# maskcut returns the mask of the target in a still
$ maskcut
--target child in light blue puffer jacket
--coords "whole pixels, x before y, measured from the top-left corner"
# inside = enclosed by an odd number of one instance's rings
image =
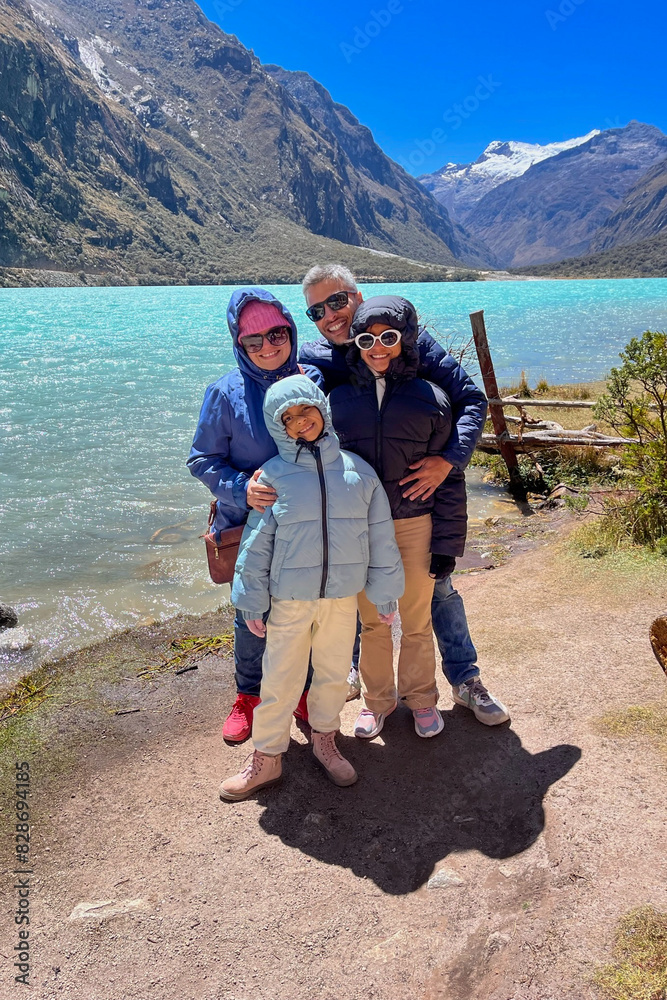
[[[308,697],[308,712],[313,734],[313,753],[333,782],[344,787],[358,780],[353,766],[339,753],[334,740],[347,694],[347,679],[356,630],[358,592],[364,591],[385,622],[391,623],[404,588],[404,575],[387,496],[373,468],[358,456],[342,450],[331,422],[328,400],[307,376],[295,375],[275,383],[266,393],[263,409],[266,425],[280,453],[264,464],[261,480],[274,488],[279,499],[262,513],[252,511],[243,534],[232,590],[232,601],[251,631],[268,639],[262,667],[261,700],[254,713],[253,730],[254,752],[242,772],[222,782],[220,794],[223,799],[237,801],[281,778],[281,755],[288,749],[292,714],[303,689],[310,655],[314,674]]]

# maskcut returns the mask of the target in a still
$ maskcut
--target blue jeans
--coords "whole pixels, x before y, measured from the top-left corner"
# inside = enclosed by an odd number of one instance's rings
[[[357,614],[357,621],[355,641],[353,650],[351,666],[358,669],[360,654],[361,621],[358,612]]]
[[[236,611],[234,623],[234,647],[235,679],[237,692],[259,697],[262,677],[262,662],[266,644],[266,640],[255,635],[248,629],[247,625],[240,612]],[[305,691],[310,688],[312,677],[312,664],[309,662]],[[265,623],[269,616],[268,610],[262,617]]]
[[[480,675],[477,665],[477,654],[470,636],[463,600],[458,592],[453,588],[450,575],[435,584],[431,610],[433,627],[442,659],[442,669],[448,681],[453,687]]]

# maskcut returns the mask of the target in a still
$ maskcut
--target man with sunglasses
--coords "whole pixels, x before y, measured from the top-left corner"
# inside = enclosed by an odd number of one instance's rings
[[[483,428],[487,409],[486,397],[460,365],[426,330],[421,329],[416,344],[420,361],[418,376],[434,383],[446,392],[451,402],[453,421],[452,433],[441,456],[429,456],[413,466],[401,483],[405,487],[404,498],[414,501],[427,500],[448,476],[462,478]],[[497,725],[509,719],[508,709],[481,683],[476,651],[471,639],[462,598],[452,585],[451,577],[457,556],[463,555],[466,515],[464,502],[461,508],[452,509],[452,522],[462,526],[462,531],[452,531],[451,554],[435,557],[431,570],[436,579],[432,608],[433,627],[442,658],[442,669],[451,687],[455,702],[469,708],[484,725]],[[349,382],[350,374],[346,359],[352,322],[362,297],[352,273],[345,266],[331,264],[313,266],[303,279],[302,287],[307,306],[306,314],[319,330],[321,337],[302,346],[299,357],[301,363],[313,365],[321,371],[326,393]],[[349,679],[351,693],[360,689],[357,646]]]

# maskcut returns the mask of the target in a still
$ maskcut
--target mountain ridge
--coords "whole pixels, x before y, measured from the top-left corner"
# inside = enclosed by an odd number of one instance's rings
[[[627,246],[662,234],[667,227],[667,158],[653,165],[626,194],[621,205],[602,225],[594,235],[590,245],[591,251],[604,251],[619,246]]]
[[[209,21],[191,0],[46,0],[33,0],[31,6],[11,0],[19,25],[8,15],[2,23],[3,60],[0,73],[6,82],[8,66],[17,79],[32,79],[31,108],[36,109],[51,143],[49,156],[40,146],[42,138],[29,132],[30,123],[14,113],[8,84],[0,85],[1,134],[11,149],[13,175],[0,177],[5,241],[0,250],[0,265],[108,271],[128,281],[139,274],[158,279],[218,281],[230,276],[273,273],[273,280],[293,279],[325,251],[366,263],[361,271],[381,278],[398,273],[441,277],[461,263],[447,243],[460,244],[446,212],[416,186],[410,200],[401,190],[358,171],[335,136],[321,123],[304,119],[303,106],[265,71],[253,53]],[[47,198],[39,185],[52,176],[60,192]],[[107,136],[120,128],[131,157]],[[59,103],[52,104],[49,77],[59,81]],[[70,198],[69,216],[56,212]],[[271,243],[265,248],[257,244],[262,233]],[[42,67],[33,80],[30,65]],[[68,103],[68,89],[79,96]],[[107,125],[96,120],[96,107]]]
[[[552,262],[586,253],[597,230],[621,205],[626,194],[649,168],[667,156],[667,136],[654,126],[632,122],[622,128],[606,130],[587,141],[534,164],[519,177],[506,181],[485,195],[466,216],[466,228],[490,247],[503,267],[517,267]]]
[[[554,264],[518,269],[514,273],[553,277],[667,277],[667,158],[652,166],[627,193],[621,205],[596,232],[591,242],[592,253],[576,258],[565,259]]]
[[[347,106],[335,102],[325,87],[304,71],[291,71],[275,64],[266,64],[262,67],[309,113],[328,128],[360,172],[369,181],[368,190],[371,194],[378,180],[390,188],[400,192],[409,208],[418,210],[427,221],[430,228],[444,240],[458,258],[468,264],[485,267],[495,263],[493,256],[486,247],[479,243],[446,213],[441,214],[442,210],[436,198],[425,204],[422,198],[423,189],[419,182],[386,155],[376,142],[370,129],[361,123]],[[377,208],[383,214],[392,209],[385,199],[381,199]]]
[[[470,164],[459,164],[449,163],[435,172],[421,175],[418,179],[450,213],[453,219],[464,221],[467,214],[482,197],[507,180],[520,176],[534,164],[587,141],[601,130],[593,129],[586,136],[544,144],[529,143],[513,140],[495,140],[489,143],[477,159]]]

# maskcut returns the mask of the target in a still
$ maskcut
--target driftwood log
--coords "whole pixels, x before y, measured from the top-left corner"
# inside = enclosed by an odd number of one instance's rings
[[[554,421],[531,418],[526,416],[518,417],[506,414],[504,419],[508,423],[515,424],[535,430],[544,430],[563,431],[564,429],[561,425]],[[584,430],[595,429],[594,427],[582,429]]]
[[[561,400],[563,399],[550,400],[539,398],[526,398],[511,396],[500,398],[488,398],[489,405],[497,405],[504,406],[513,405],[519,407],[528,406],[532,406],[544,408],[592,408],[597,405],[597,401],[571,400]],[[649,404],[649,409],[653,410],[657,410],[657,404]]]
[[[518,407],[529,406],[536,406],[544,408],[592,408],[596,405],[596,401],[570,400],[544,400],[540,398],[504,397],[503,398],[491,399],[488,400],[489,404],[505,406],[513,405]]]
[[[611,437],[595,432],[584,433],[580,431],[561,431],[551,430],[537,431],[532,430],[528,433],[524,433],[519,436],[508,434],[504,440],[509,442],[516,448],[527,448],[531,449],[570,446],[602,448],[620,447],[639,442],[635,439],[616,437]],[[495,452],[501,450],[497,435],[485,433],[481,437],[477,446],[480,451]]]

